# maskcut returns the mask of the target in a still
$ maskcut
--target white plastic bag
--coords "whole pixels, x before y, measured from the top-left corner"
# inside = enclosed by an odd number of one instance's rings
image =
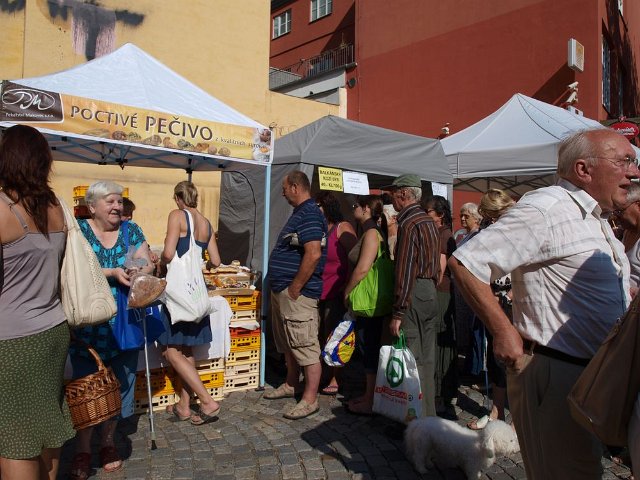
[[[189,249],[181,258],[176,252],[173,259],[167,266],[165,297],[165,303],[170,314],[172,324],[179,322],[198,322],[203,318],[211,313],[211,305],[209,301],[208,294],[202,271],[202,248],[195,243],[193,231],[196,229],[192,227]],[[191,213],[186,210],[190,225],[194,225]]]
[[[422,395],[419,376],[415,359],[411,352],[407,347],[404,335],[401,331],[398,340],[393,346],[385,345],[381,347],[372,410],[375,412],[402,423],[407,423],[415,418],[420,418],[422,411]]]

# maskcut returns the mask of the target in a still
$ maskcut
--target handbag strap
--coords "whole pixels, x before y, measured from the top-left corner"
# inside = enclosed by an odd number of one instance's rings
[[[187,209],[182,210],[184,211],[187,217],[187,223],[189,238],[189,243],[190,249],[193,247],[197,246],[195,242],[195,236],[194,234],[195,230],[195,226],[191,212]]]
[[[396,339],[393,344],[393,347],[397,349],[405,349],[407,348],[406,343],[406,338],[404,333],[402,329],[400,329],[398,337],[396,337]]]

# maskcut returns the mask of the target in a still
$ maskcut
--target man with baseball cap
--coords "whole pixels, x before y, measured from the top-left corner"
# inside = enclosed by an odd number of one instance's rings
[[[435,362],[437,301],[436,284],[439,278],[440,264],[439,260],[440,254],[439,235],[436,225],[419,204],[422,196],[422,185],[420,177],[414,174],[405,174],[396,178],[390,186],[383,188],[390,191],[394,208],[398,211],[397,219],[398,229],[395,254],[395,299],[390,329],[392,336],[398,336],[401,328],[405,335],[407,343],[416,360],[423,395],[422,406],[422,416],[435,416]]]

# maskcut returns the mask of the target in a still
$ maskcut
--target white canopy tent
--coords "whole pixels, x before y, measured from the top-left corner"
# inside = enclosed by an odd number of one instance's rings
[[[260,171],[265,190],[270,191],[272,140],[268,129],[208,94],[132,44],[127,44],[112,53],[89,62],[51,75],[3,82],[0,94],[0,130],[19,123],[35,126],[47,137],[55,160],[87,163],[184,169],[190,175],[192,171],[208,171],[226,169]],[[264,236],[268,239],[270,212],[269,198],[266,194],[261,220]],[[264,385],[264,335],[261,345],[260,387]],[[263,265],[267,265],[268,253],[264,240]],[[22,117],[22,111],[32,111],[32,117]]]
[[[456,180],[455,188],[483,191],[492,186],[508,189],[517,194],[521,194],[528,190],[554,183],[557,164],[557,150],[560,140],[571,132],[591,128],[606,128],[598,122],[563,109],[518,93],[494,113],[465,129],[442,140],[441,141],[452,174]]]

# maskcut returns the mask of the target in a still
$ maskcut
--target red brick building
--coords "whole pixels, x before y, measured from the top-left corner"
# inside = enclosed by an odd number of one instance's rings
[[[272,0],[272,26],[287,11],[291,17],[287,32],[278,30],[271,43],[271,66],[283,69],[305,59],[332,56],[333,62],[325,65],[323,76],[339,66],[342,74],[331,84],[314,83],[314,75],[300,69],[301,76],[281,91],[321,99],[320,89],[346,87],[347,117],[353,120],[429,137],[437,137],[447,122],[451,133],[462,130],[496,110],[514,94],[519,93],[560,106],[567,106],[568,101],[588,117],[603,121],[621,116],[638,117],[640,113],[639,79],[640,75],[640,3],[633,0],[488,0],[481,2],[450,0],[445,2],[402,0]],[[568,67],[568,41],[575,38],[584,48],[584,68],[581,73]],[[354,44],[354,57],[342,62],[333,52],[347,44]],[[578,82],[577,94],[567,86]],[[311,18],[323,6],[322,16]]]

